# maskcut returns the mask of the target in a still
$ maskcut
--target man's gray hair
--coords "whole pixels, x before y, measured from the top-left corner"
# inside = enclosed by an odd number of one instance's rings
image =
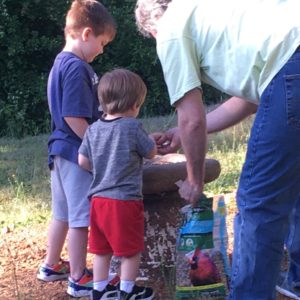
[[[168,4],[173,0],[138,0],[136,6],[135,11],[136,23],[139,30],[143,35],[149,37],[151,32],[156,32],[156,24],[158,19],[163,15],[166,10],[168,6]]]

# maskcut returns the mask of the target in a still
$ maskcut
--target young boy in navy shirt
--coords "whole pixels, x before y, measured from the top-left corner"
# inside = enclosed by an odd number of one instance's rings
[[[78,165],[78,150],[87,127],[99,117],[97,92],[98,78],[90,65],[97,55],[102,54],[105,46],[114,39],[116,31],[115,22],[104,6],[95,0],[74,0],[67,14],[65,29],[65,47],[56,57],[48,79],[48,99],[51,116],[51,133],[48,143],[49,166],[51,170],[52,211],[54,216],[49,229],[47,255],[45,261],[39,268],[37,278],[44,281],[60,280],[69,277],[67,291],[71,296],[78,297],[89,295],[92,285],[92,275],[86,268],[86,262],[89,216],[89,204],[87,193],[92,179],[91,174]],[[70,262],[61,260],[61,252],[68,232],[68,251]]]

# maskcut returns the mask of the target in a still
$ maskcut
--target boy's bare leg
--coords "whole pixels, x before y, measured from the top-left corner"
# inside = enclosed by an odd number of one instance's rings
[[[106,280],[108,280],[109,276],[110,262],[111,262],[112,254],[107,254],[109,255],[96,255],[94,256],[93,265],[93,278],[94,282],[98,282]]]
[[[80,279],[83,274],[84,270],[86,266],[87,248],[88,234],[88,228],[86,227],[82,227],[80,228],[70,228],[69,230],[68,247],[69,258],[70,262],[71,276],[74,280],[76,280]]]
[[[55,220],[53,219],[51,222],[48,233],[48,242],[47,255],[45,261],[46,264],[51,265],[56,264],[60,261],[61,254],[68,231],[68,223],[63,221]]]
[[[141,254],[139,253],[135,255],[130,257],[123,257],[121,263],[121,280],[131,281],[135,281],[138,274],[140,263],[141,258]]]

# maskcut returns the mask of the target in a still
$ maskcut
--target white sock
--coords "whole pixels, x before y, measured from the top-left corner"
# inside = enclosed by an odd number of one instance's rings
[[[106,287],[109,281],[108,280],[108,279],[105,280],[97,282],[94,282],[93,285],[94,290],[100,291],[100,292],[104,290]]]
[[[120,290],[125,291],[127,293],[133,292],[132,291],[135,284],[135,281],[131,281],[121,280],[120,283]]]

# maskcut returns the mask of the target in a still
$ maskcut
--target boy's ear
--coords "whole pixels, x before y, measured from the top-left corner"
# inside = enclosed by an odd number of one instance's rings
[[[83,41],[87,41],[89,36],[92,32],[92,29],[89,27],[87,27],[83,29],[82,33],[82,37]]]
[[[157,31],[156,30],[152,30],[151,32],[150,30],[150,35],[155,39],[156,39]]]

